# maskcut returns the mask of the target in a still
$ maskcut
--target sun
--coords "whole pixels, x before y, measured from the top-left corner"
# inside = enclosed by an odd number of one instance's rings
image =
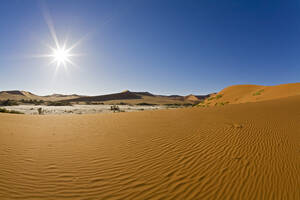
[[[45,11],[44,16],[49,29],[50,34],[53,40],[51,45],[47,42],[48,43],[43,42],[45,46],[49,48],[49,52],[46,54],[41,54],[33,55],[33,57],[41,57],[51,59],[49,63],[49,65],[53,65],[55,63],[56,68],[55,69],[55,74],[62,65],[67,72],[70,66],[73,66],[78,67],[76,63],[72,61],[76,58],[75,57],[81,56],[84,54],[80,53],[74,53],[73,50],[86,38],[84,37],[83,37],[76,41],[73,41],[73,43],[68,42],[68,38],[69,34],[66,35],[64,41],[59,39],[57,36],[51,17],[49,13]]]
[[[77,66],[72,60],[72,58],[77,57],[82,55],[77,53],[72,53],[72,51],[78,44],[78,42],[67,48],[67,42],[65,41],[62,46],[56,39],[55,42],[55,46],[46,45],[50,50],[51,51],[47,54],[35,55],[35,57],[44,57],[49,58],[51,59],[49,63],[49,65],[53,65],[55,62],[56,70],[56,71],[62,66],[67,70],[68,67],[71,66]]]
[[[53,62],[56,62],[58,67],[59,67],[62,63],[65,67],[67,63],[71,63],[70,57],[72,56],[69,51],[68,49],[58,47],[57,49],[53,49],[53,54],[52,52],[51,57],[53,57]]]
[[[73,56],[74,57],[80,56],[80,54],[76,54],[72,53],[73,48],[75,48],[78,44],[78,42],[67,48],[67,41],[66,41],[62,44],[59,43],[57,39],[55,41],[55,47],[51,47],[50,45],[46,45],[50,48],[51,52],[43,56],[48,57],[52,59],[52,61],[48,64],[52,65],[50,64],[56,63],[56,70],[57,70],[62,66],[66,69],[67,69],[69,65],[76,66],[76,65],[72,60]]]

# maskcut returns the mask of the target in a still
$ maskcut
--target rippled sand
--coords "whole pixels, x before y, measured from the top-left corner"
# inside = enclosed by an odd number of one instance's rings
[[[300,199],[300,96],[277,100],[207,108],[194,108],[127,113],[92,115],[56,115],[42,116],[0,114],[0,199],[44,200],[125,199],[269,199]]]

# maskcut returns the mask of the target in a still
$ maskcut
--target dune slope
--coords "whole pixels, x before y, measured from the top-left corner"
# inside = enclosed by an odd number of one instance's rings
[[[211,106],[223,104],[235,104],[249,102],[256,102],[283,98],[293,96],[300,95],[300,83],[292,83],[290,84],[285,84],[273,86],[248,85],[236,85],[228,87],[224,89],[218,93],[205,100],[204,104]]]
[[[195,108],[127,113],[94,115],[34,116],[0,114],[0,199],[44,200],[65,199],[75,200],[100,199],[234,199],[300,199],[300,125],[299,121],[300,111],[300,96],[296,96],[277,100],[207,108]]]
[[[26,91],[13,90],[11,91],[0,91],[0,100],[4,100],[11,99],[18,100],[25,99],[27,100],[32,99],[36,99],[40,100],[42,98],[36,95]]]

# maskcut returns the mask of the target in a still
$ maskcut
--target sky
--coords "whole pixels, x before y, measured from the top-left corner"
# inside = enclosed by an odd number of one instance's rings
[[[136,91],[147,91],[157,94],[205,94],[219,91],[228,86],[238,84],[274,85],[286,83],[299,82],[300,68],[300,0],[291,0],[287,1],[267,0],[229,0],[225,1],[209,0],[54,0],[1,0],[0,5],[0,90],[23,90],[32,92],[39,95],[58,93],[68,94],[97,95],[118,92],[125,90]],[[66,47],[76,44],[71,52],[78,56],[70,58],[74,64],[57,67],[52,58],[38,56],[53,53],[49,46],[56,48],[49,26],[51,23],[60,45],[67,39]]]

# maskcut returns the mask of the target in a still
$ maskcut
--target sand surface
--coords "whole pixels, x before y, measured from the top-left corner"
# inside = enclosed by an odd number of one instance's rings
[[[0,114],[0,199],[45,200],[59,200],[68,199],[72,200],[139,199],[237,199],[300,199],[300,95],[278,100],[203,108],[193,108],[125,113],[93,115],[51,115],[45,116]]]

